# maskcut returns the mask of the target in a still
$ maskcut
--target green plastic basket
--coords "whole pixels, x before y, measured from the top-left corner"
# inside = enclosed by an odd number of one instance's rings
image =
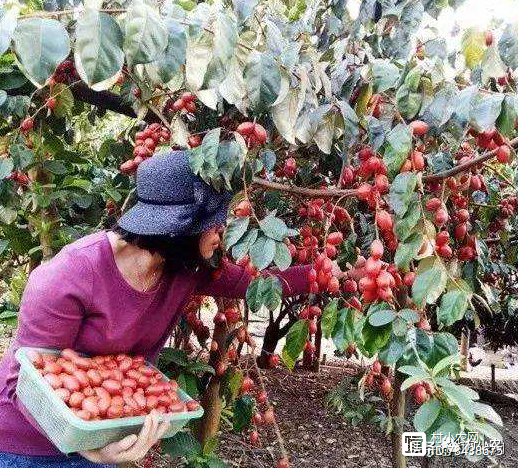
[[[60,451],[66,454],[103,447],[112,442],[120,440],[130,434],[138,434],[144,422],[144,416],[139,416],[97,421],[85,421],[76,416],[59,397],[48,383],[39,373],[27,356],[28,351],[33,350],[44,353],[57,355],[61,351],[53,349],[20,347],[14,355],[20,364],[20,369],[17,386],[17,396],[48,437]],[[190,420],[199,418],[204,414],[201,407],[196,411],[159,415],[164,418],[170,418],[171,428],[162,438],[171,437],[186,425]],[[192,399],[183,391],[178,388],[178,395],[182,401],[188,401]],[[167,377],[162,374],[163,380],[168,381]],[[146,363],[150,367],[156,368],[150,364]]]

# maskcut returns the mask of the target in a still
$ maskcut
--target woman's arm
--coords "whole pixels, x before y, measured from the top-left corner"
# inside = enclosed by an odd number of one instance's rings
[[[17,333],[11,351],[11,361],[6,382],[7,395],[15,407],[19,409],[34,426],[39,429],[35,423],[18,400],[16,394],[16,385],[18,377],[19,365],[13,355],[19,347],[27,346],[63,349],[74,345],[85,310],[91,304],[93,287],[93,274],[89,263],[80,254],[64,252],[34,270],[30,276],[22,297]]]
[[[246,293],[247,288],[253,277],[246,272],[245,268],[232,264],[228,262],[224,262],[222,270],[216,279],[212,278],[210,272],[203,271],[199,278],[197,289],[198,294],[217,297],[236,298],[244,298]],[[307,278],[308,271],[311,269],[311,265],[303,265],[291,267],[283,271],[275,270],[268,270],[266,274],[272,274],[278,277],[283,287],[283,296],[289,296],[309,293],[309,282]]]

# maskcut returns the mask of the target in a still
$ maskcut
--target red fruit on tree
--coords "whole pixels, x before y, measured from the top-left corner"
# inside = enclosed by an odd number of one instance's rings
[[[439,233],[436,238],[436,245],[441,246],[449,243],[450,237],[449,232],[445,230],[440,232]]]
[[[454,229],[454,235],[455,239],[460,241],[461,240],[466,236],[467,232],[467,226],[466,222],[461,224],[457,224]]]
[[[32,118],[29,117],[23,120],[20,127],[23,132],[27,132],[32,130],[34,125],[34,122]]]
[[[426,203],[426,209],[434,212],[442,206],[442,201],[438,198],[430,198]]]
[[[252,431],[249,436],[250,443],[255,446],[259,444],[259,433],[256,431]]]
[[[194,148],[200,146],[202,142],[202,139],[200,135],[196,134],[194,135],[190,135],[188,138],[188,143],[191,148]]]
[[[263,404],[267,402],[267,394],[265,391],[261,391],[257,396],[257,399],[256,399],[259,404]]]
[[[328,243],[334,246],[341,244],[343,241],[343,235],[340,231],[337,231],[330,233],[327,238],[327,243]]]
[[[381,258],[383,256],[384,250],[383,244],[378,238],[371,243],[370,250],[370,252],[372,257],[377,260]]]
[[[409,272],[405,274],[403,280],[404,284],[408,287],[411,287],[413,284],[415,280],[416,275],[415,272]]]
[[[378,226],[381,231],[391,231],[393,227],[393,221],[391,215],[385,210],[379,210],[376,214],[376,222]]]
[[[419,385],[415,387],[414,392],[414,396],[415,402],[419,405],[423,404],[424,403],[429,400],[430,397],[423,385]]]
[[[418,171],[422,171],[424,169],[425,165],[425,161],[422,153],[418,151],[413,151],[411,155],[411,160],[414,170]]]
[[[370,196],[372,192],[373,188],[370,184],[366,183],[362,183],[358,188],[358,198],[361,200],[366,201]]]
[[[255,124],[253,131],[253,134],[258,144],[260,145],[264,144],[267,140],[268,139],[268,135],[264,127],[259,124]]]
[[[263,416],[264,423],[267,425],[270,425],[275,423],[275,416],[273,408],[270,407],[270,408],[266,410]]]
[[[290,464],[288,459],[285,457],[284,457],[280,459],[277,464],[277,468],[290,468]]]
[[[249,376],[245,376],[242,383],[241,388],[242,393],[247,393],[251,391],[255,386],[255,384],[254,382]]]
[[[506,145],[503,145],[498,148],[496,155],[498,161],[503,164],[507,164],[511,162],[511,151],[510,147]]]
[[[463,223],[467,222],[470,218],[470,215],[468,210],[464,209],[460,209],[455,213],[455,217],[458,222]]]
[[[344,282],[343,287],[344,292],[350,293],[354,293],[358,290],[358,286],[356,282],[355,281],[351,279],[348,279]]]
[[[437,252],[441,257],[446,258],[450,258],[453,256],[453,252],[452,248],[448,245],[442,245],[437,247]]]
[[[214,317],[213,322],[218,325],[223,325],[227,323],[227,319],[224,313],[218,312]]]
[[[232,324],[238,323],[241,319],[241,314],[237,307],[228,307],[224,312],[225,317],[227,323]]]
[[[440,226],[441,226],[447,223],[449,219],[448,212],[443,208],[439,208],[435,213],[434,219],[436,224]]]
[[[412,122],[411,121],[409,125],[414,135],[422,136],[423,135],[427,133],[429,129],[429,125],[426,122],[418,120],[416,120]]]
[[[253,122],[242,122],[236,129],[237,132],[243,136],[250,136],[253,134],[255,126]]]
[[[380,374],[382,367],[380,361],[375,361],[372,365],[372,370],[371,368],[372,373],[376,375]]]
[[[388,192],[390,187],[389,181],[386,175],[382,174],[378,174],[375,178],[375,186],[378,191],[382,194],[384,194]]]
[[[53,97],[49,98],[48,98],[46,102],[46,106],[51,110],[52,110],[56,107],[57,103],[57,100]]]
[[[390,394],[392,390],[392,385],[389,379],[390,378],[385,377],[380,387],[380,390],[382,394],[386,397],[388,397]]]
[[[317,325],[315,321],[311,320],[308,324],[308,331],[310,335],[314,335],[316,333],[317,329]]]
[[[279,356],[275,354],[269,356],[269,364],[270,368],[274,368],[278,366],[279,362]]]
[[[487,30],[485,33],[485,42],[486,46],[490,47],[493,43],[493,33],[491,30]]]

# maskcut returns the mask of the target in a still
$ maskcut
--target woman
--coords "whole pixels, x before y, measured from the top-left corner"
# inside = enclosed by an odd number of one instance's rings
[[[92,355],[124,353],[144,356],[149,360],[154,361],[180,317],[182,309],[192,294],[198,294],[239,298],[244,296],[251,278],[244,269],[230,264],[225,264],[222,274],[213,280],[206,263],[220,246],[220,236],[228,208],[229,194],[219,194],[192,173],[185,152],[178,151],[154,156],[139,166],[137,177],[137,203],[119,221],[115,230],[92,234],[69,245],[51,260],[35,269],[31,274],[22,299],[17,337],[0,366],[0,467],[79,467],[106,466],[140,459],[169,427],[163,422],[159,424],[157,414],[149,415],[139,435],[132,435],[102,448],[67,457],[61,454],[38,428],[15,395],[18,367],[13,355],[20,346],[33,346],[63,349],[70,348]],[[307,292],[306,267],[293,267],[277,275],[282,278],[285,295]]]

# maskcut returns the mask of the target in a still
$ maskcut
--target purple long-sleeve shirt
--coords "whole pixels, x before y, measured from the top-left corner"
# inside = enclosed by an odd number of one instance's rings
[[[181,315],[182,310],[192,294],[239,298],[244,297],[250,278],[243,268],[227,264],[219,278],[214,280],[201,273],[184,273],[171,276],[165,274],[153,292],[139,292],[132,288],[125,280],[118,269],[108,237],[104,231],[83,238],[66,247],[50,261],[41,265],[32,272],[22,298],[17,335],[12,345],[0,364],[0,451],[29,455],[58,455],[60,451],[22,414],[23,408],[15,395],[19,367],[13,354],[20,346],[31,346],[55,348],[70,348],[93,355],[124,353],[144,356],[149,360],[154,361]],[[307,267],[298,266],[276,274],[281,278],[286,296],[308,292]]]

